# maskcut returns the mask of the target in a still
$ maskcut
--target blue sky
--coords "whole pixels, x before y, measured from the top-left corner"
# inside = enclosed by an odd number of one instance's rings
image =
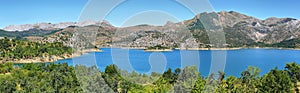
[[[41,22],[49,22],[53,23],[64,22],[76,22],[80,15],[88,0],[0,0],[0,28],[10,25],[15,24],[31,24]],[[300,12],[299,14],[300,6],[300,0],[209,0],[212,6],[216,11],[220,11],[224,10],[229,11],[235,11],[262,19],[269,17],[285,17],[300,18]],[[189,11],[176,3],[172,3],[171,0],[132,0],[122,6],[118,6],[110,15],[109,14],[106,20],[110,21],[114,25],[119,26],[123,24],[121,23],[133,14],[139,11],[153,9],[157,10],[166,11],[175,17],[180,21],[192,18],[193,14]],[[135,1],[141,1],[138,3]]]

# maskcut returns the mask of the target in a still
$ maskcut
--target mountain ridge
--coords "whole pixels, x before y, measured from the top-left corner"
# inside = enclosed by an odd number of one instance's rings
[[[5,26],[4,28],[0,28],[1,29],[7,31],[25,31],[31,29],[37,28],[44,29],[59,29],[66,28],[70,26],[77,26],[82,27],[90,25],[98,25],[102,23],[103,22],[107,24],[113,25],[109,22],[105,20],[95,21],[97,20],[85,20],[87,21],[73,22],[60,22],[56,23],[42,22],[33,24],[29,24],[11,25]],[[275,17],[269,17],[265,19],[259,19],[252,16],[250,16],[234,11],[221,11],[219,12],[213,12],[216,13],[220,14],[222,13],[226,13],[242,15],[245,17],[249,17],[254,18],[258,20],[265,21],[265,20],[269,20],[274,19],[272,20],[281,19],[286,19],[299,20],[299,19],[288,17],[283,18]],[[195,15],[196,17],[204,13],[213,13],[211,12],[205,12]],[[168,21],[165,25],[166,25],[172,23],[174,24],[175,22]],[[142,24],[140,25],[146,25],[153,26],[155,25],[147,24]],[[185,21],[187,20],[183,20],[183,22]],[[160,25],[160,26],[164,26],[164,25]],[[119,26],[115,26],[113,27],[117,27]],[[186,19],[189,20],[191,19]],[[137,26],[139,25],[134,25]],[[118,27],[121,28],[123,27]],[[131,27],[130,25],[129,27]]]
[[[73,22],[60,22],[55,24],[43,22],[42,23],[28,24],[14,25],[10,25],[3,28],[2,30],[11,31],[24,31],[32,29],[45,29],[43,30],[52,29],[61,29],[66,28],[70,26],[77,26],[82,27],[92,25],[100,25],[102,23],[106,23],[110,25],[110,23],[104,20],[100,21],[88,20],[87,21]]]
[[[171,22],[166,22],[166,24],[162,26],[142,25],[133,26],[127,27],[118,27],[111,25],[108,21],[103,21],[85,22],[88,24],[80,25],[69,25],[64,28],[55,28],[56,30],[60,29],[59,31],[49,35],[43,36],[43,39],[40,41],[47,42],[51,41],[65,42],[68,46],[72,40],[65,40],[72,37],[74,30],[91,31],[96,31],[95,37],[96,37],[94,44],[100,47],[109,46],[113,44],[117,47],[151,47],[161,45],[164,47],[178,47],[182,46],[189,47],[196,46],[201,47],[206,47],[210,44],[212,40],[209,40],[209,34],[206,30],[215,30],[222,29],[225,35],[226,39],[226,44],[229,47],[240,47],[257,46],[262,45],[261,42],[265,46],[270,46],[278,44],[287,44],[285,43],[280,43],[285,41],[290,42],[294,41],[290,39],[300,39],[300,20],[292,18],[275,18],[273,17],[262,20],[251,16],[246,15],[233,11],[225,12],[227,11],[217,12],[203,13],[196,15],[194,18],[180,22],[175,23]],[[290,44],[294,44],[294,47],[299,47],[299,44],[295,43],[288,43]],[[59,37],[65,37],[64,40],[60,40]],[[45,31],[50,29],[46,29],[38,28]],[[27,30],[30,32],[31,28]]]

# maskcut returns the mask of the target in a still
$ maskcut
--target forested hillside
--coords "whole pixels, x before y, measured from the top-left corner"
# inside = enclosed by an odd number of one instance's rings
[[[100,72],[96,66],[86,67],[88,66],[78,66],[72,67],[65,64],[44,63],[36,64],[21,64],[15,65],[12,63],[6,63],[4,64],[0,64],[0,91],[5,93],[20,92],[32,93],[49,92],[54,93],[52,92],[60,93],[65,92],[74,93],[80,93],[84,92],[88,93],[105,92],[135,93],[147,92],[148,93],[180,92],[187,93],[185,92],[200,93],[204,92],[207,93],[265,93],[289,93],[298,91],[297,84],[300,79],[300,65],[293,63],[286,64],[285,70],[280,70],[276,68],[273,69],[266,74],[262,76],[259,75],[260,70],[255,67],[250,67],[241,73],[241,77],[237,77],[231,76],[225,77],[226,73],[222,72],[216,73],[205,77],[201,76],[195,67],[187,67],[182,70],[178,69],[174,70],[170,69],[161,74],[157,73],[152,73],[151,75],[139,74],[135,72],[129,73],[125,76],[121,75],[121,70],[115,65],[111,65],[106,67],[105,71]],[[185,79],[196,76],[200,76],[194,80],[196,81],[193,86],[187,85],[191,82]],[[149,77],[159,77],[155,82],[149,82]],[[128,81],[133,80],[137,82],[143,82],[146,84],[140,84]]]
[[[43,36],[50,35],[56,32],[61,31],[59,30],[50,30],[34,29],[29,29],[31,30],[23,31],[15,31],[17,32],[12,31],[8,31],[0,30],[0,37],[21,37],[36,36],[41,36],[41,37]]]
[[[22,59],[26,60],[27,59],[39,59],[37,58],[44,59],[49,58],[52,56],[62,56],[66,54],[69,54],[69,56],[72,52],[72,48],[64,46],[63,45],[63,44],[58,42],[54,43],[46,43],[48,42],[43,43],[39,43],[30,41],[13,39],[3,38],[5,39],[0,39],[0,62],[15,61],[21,60]]]

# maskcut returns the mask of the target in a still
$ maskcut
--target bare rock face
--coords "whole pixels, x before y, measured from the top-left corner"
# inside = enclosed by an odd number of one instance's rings
[[[139,46],[154,46],[158,44],[162,45],[171,46],[179,46],[183,44],[187,46],[193,46],[204,47],[200,45],[206,45],[212,43],[208,36],[207,30],[216,30],[221,24],[221,28],[224,32],[226,37],[226,43],[233,46],[246,46],[255,43],[262,42],[268,44],[272,44],[277,43],[288,40],[298,38],[300,34],[300,21],[296,19],[290,18],[271,18],[264,20],[262,20],[233,11],[228,12],[224,11],[217,13],[203,13],[199,14],[192,19],[177,23],[168,22],[163,26],[159,26],[143,25],[121,28],[116,28],[116,34],[120,36],[113,39],[115,44],[119,44],[123,43],[123,45],[138,47]],[[153,33],[160,33],[156,38],[153,38]],[[206,28],[211,27],[213,28]],[[146,34],[144,33],[149,32]]]
[[[262,20],[233,11],[228,12],[224,11],[216,13],[202,13],[197,15],[192,19],[177,23],[169,22],[162,26],[142,25],[133,26],[129,27],[116,27],[112,26],[109,22],[105,21],[94,21],[72,22],[64,22],[55,24],[45,23],[18,25],[12,25],[4,28],[4,30],[9,31],[27,31],[33,29],[40,29],[41,31],[45,30],[62,29],[57,32],[43,37],[43,42],[62,42],[66,45],[74,46],[71,39],[78,29],[83,32],[97,32],[87,37],[89,38],[95,41],[90,43],[100,47],[107,47],[111,46],[122,47],[149,47],[159,45],[164,46],[175,47],[179,47],[183,46],[190,47],[194,48],[194,46],[203,47],[210,44],[213,40],[209,40],[209,35],[219,33],[211,33],[207,31],[221,30],[224,32],[226,39],[226,45],[237,46],[246,46],[255,43],[260,43],[272,44],[279,43],[285,41],[294,39],[298,39],[300,34],[300,20],[291,18],[276,18],[274,17]]]
[[[70,26],[75,26],[82,27],[92,25],[99,25],[104,21],[99,21],[87,20],[89,21],[75,22],[63,22],[55,24],[47,23],[39,23],[33,24],[17,25],[11,25],[4,28],[3,29],[3,30],[10,31],[24,31],[32,29],[61,29],[66,28]]]
[[[3,29],[3,30],[10,31],[22,31],[32,29],[34,28],[34,25],[28,24],[24,24],[26,25],[11,25],[4,28]]]

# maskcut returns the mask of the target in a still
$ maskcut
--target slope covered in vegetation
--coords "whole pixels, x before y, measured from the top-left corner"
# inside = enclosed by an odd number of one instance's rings
[[[13,39],[3,38],[5,39],[0,39],[0,61],[4,61],[2,62],[9,61],[16,61],[22,59],[26,60],[27,59],[33,59],[38,57],[43,58],[48,58],[51,56],[60,56],[66,54],[71,54],[72,52],[72,48],[64,46],[63,45],[62,43],[40,43],[28,41]]]
[[[11,63],[6,63],[4,64],[0,64],[0,91],[5,93],[20,92],[31,92],[35,93],[40,92],[54,92],[58,93],[65,92],[79,93],[84,92],[90,93],[103,92],[138,93],[144,92],[149,93],[180,92],[187,93],[185,92],[200,93],[200,92],[211,93],[264,93],[268,92],[273,93],[286,93],[298,91],[297,87],[297,83],[300,79],[300,65],[293,63],[286,64],[286,70],[278,70],[277,68],[273,69],[266,74],[262,76],[259,75],[260,70],[255,67],[250,67],[241,73],[241,77],[235,77],[233,76],[225,77],[225,73],[221,72],[206,77],[202,77],[195,67],[187,67],[182,70],[178,69],[174,70],[174,71],[170,69],[161,74],[153,73],[150,75],[138,74],[134,72],[126,74],[129,74],[124,76],[119,72],[123,72],[115,65],[111,65],[106,67],[105,71],[100,72],[95,65],[90,67],[84,66],[78,66],[72,67],[65,64],[44,63],[36,64],[30,64],[14,65]],[[154,82],[144,84],[140,84],[129,81],[131,80],[149,82],[147,78],[152,77],[156,77],[161,76]],[[195,79],[193,86],[188,85],[190,81],[184,79],[196,76],[200,76]]]

